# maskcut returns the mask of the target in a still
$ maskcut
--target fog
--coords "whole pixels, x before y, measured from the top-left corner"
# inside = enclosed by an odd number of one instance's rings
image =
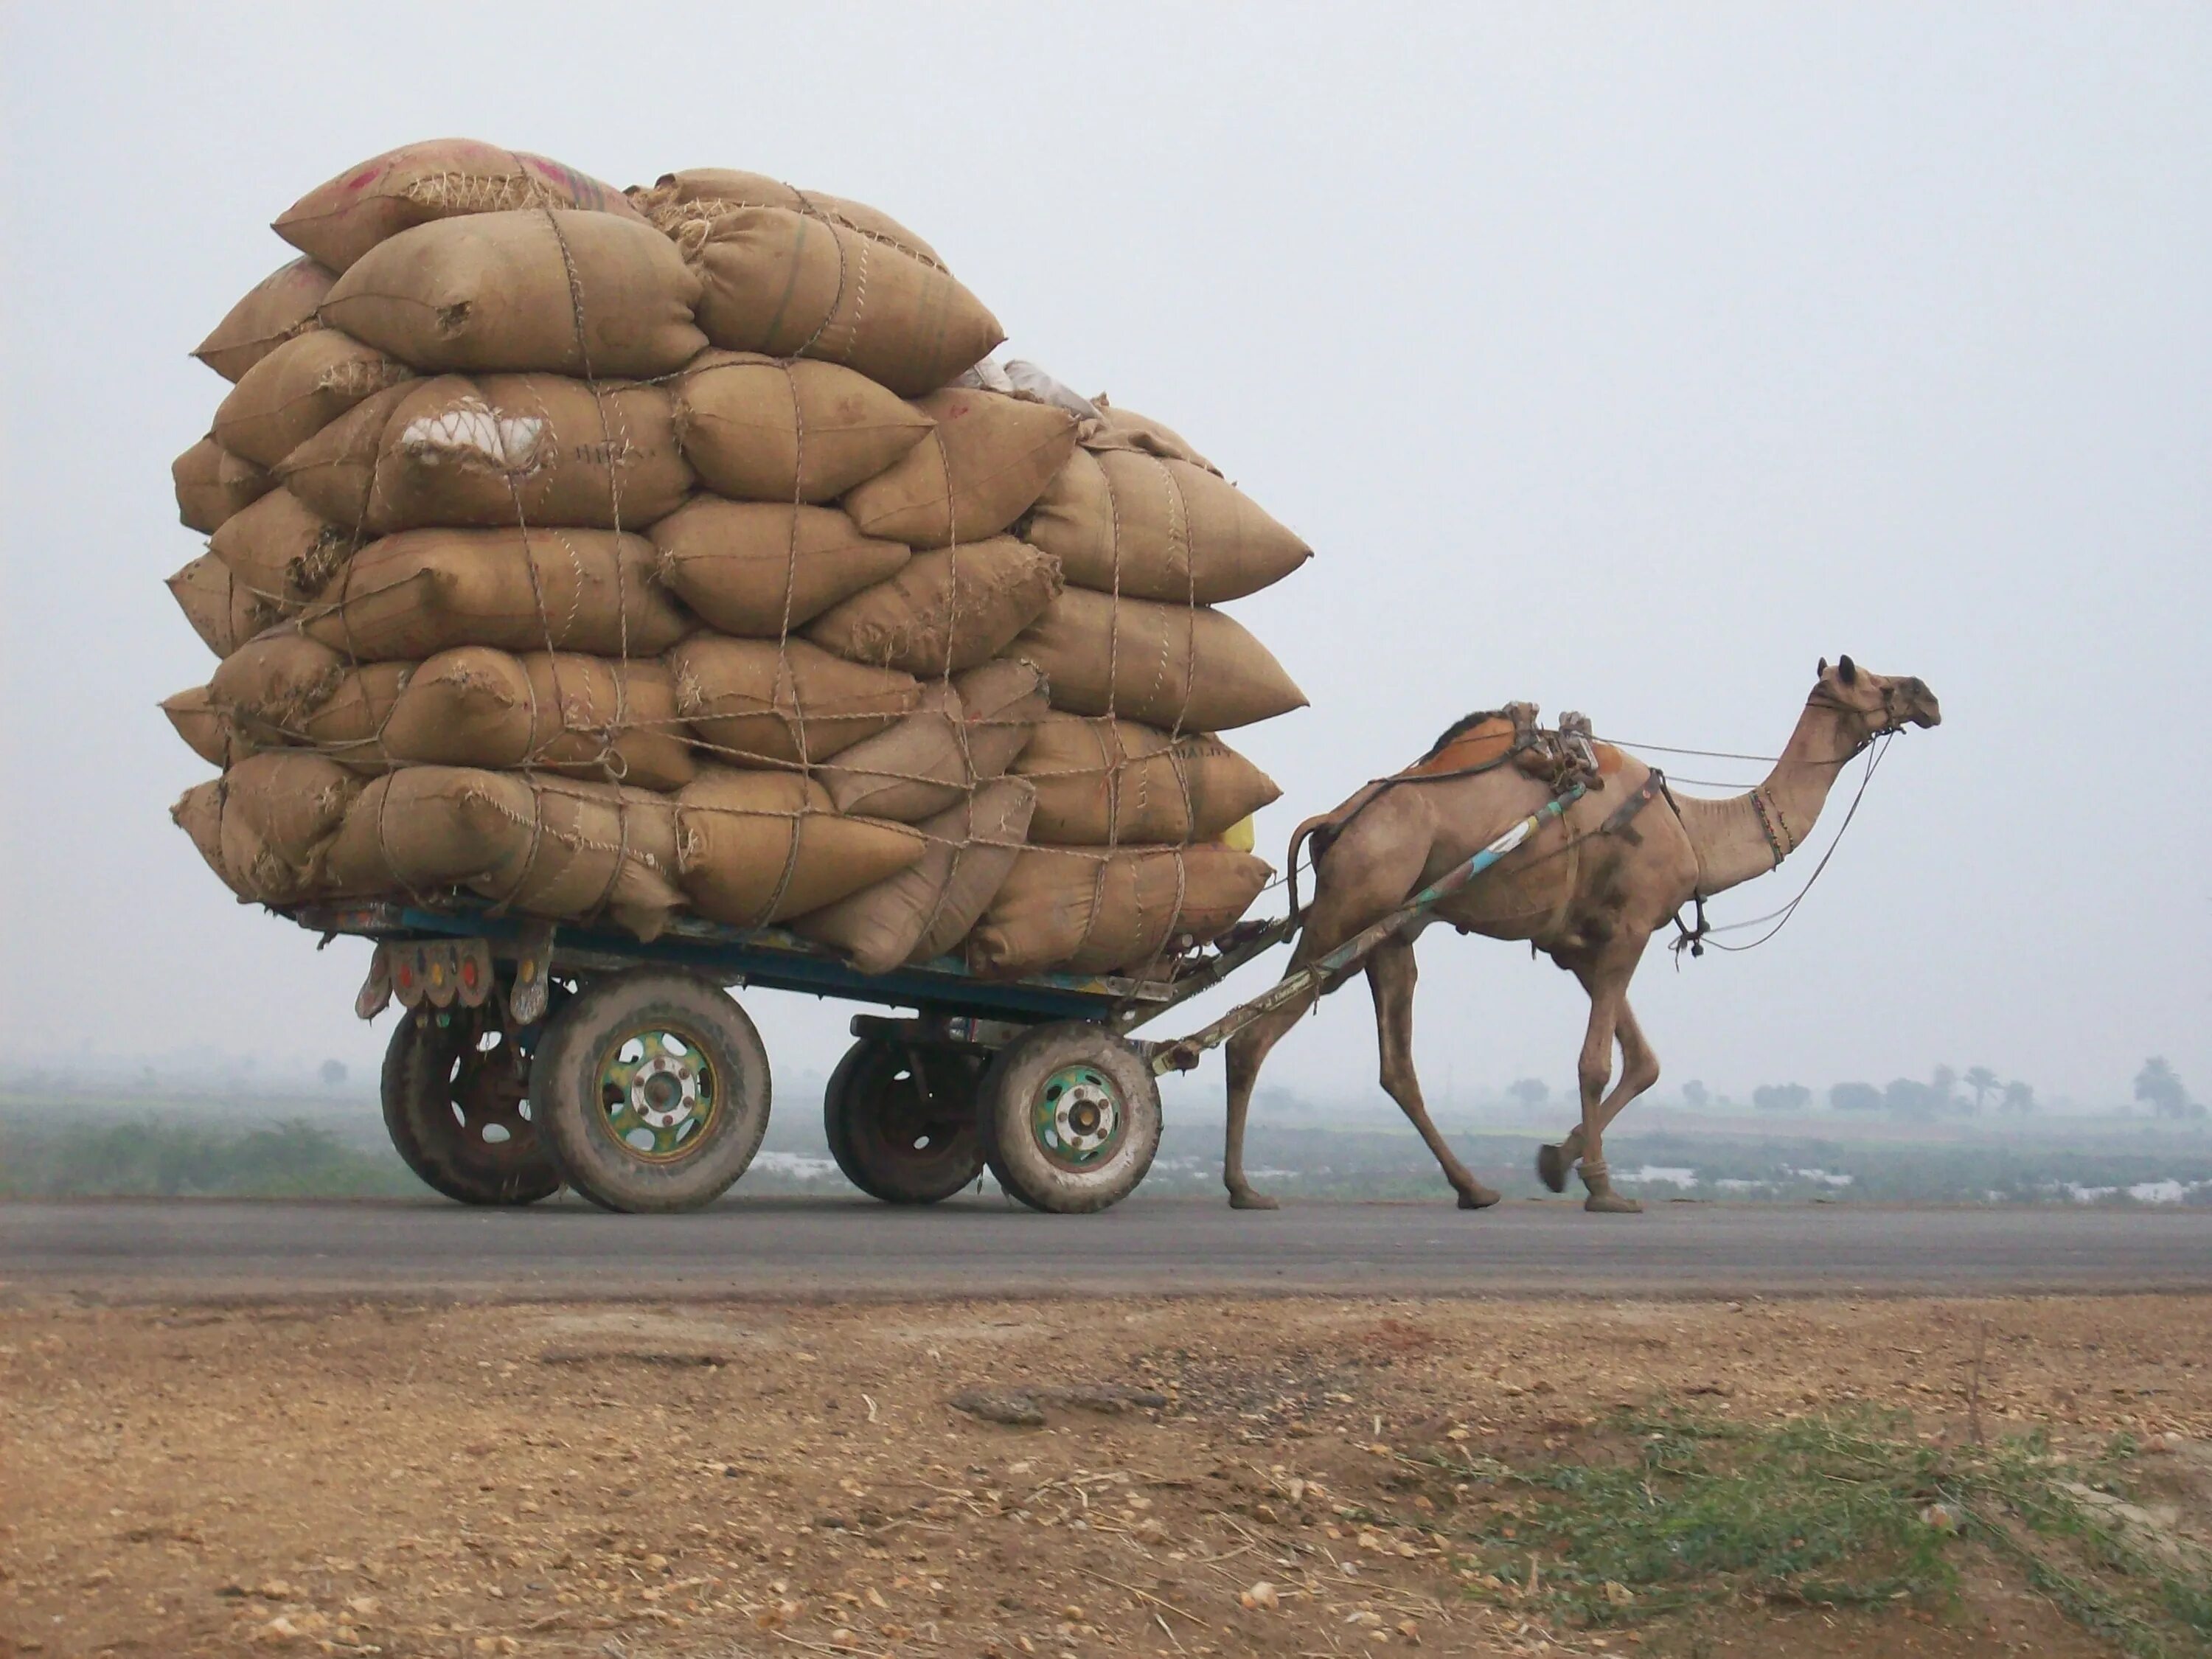
[[[1007,326],[1015,352],[1176,426],[1318,550],[1305,572],[1235,608],[1304,685],[1311,709],[1234,737],[1285,792],[1259,827],[1275,860],[1295,822],[1413,757],[1459,713],[1525,697],[1632,740],[1772,754],[1826,654],[1929,681],[1946,724],[1898,740],[1828,872],[1782,935],[1747,955],[1647,959],[1636,1002],[1669,1074],[1744,1097],[1759,1081],[1882,1079],[1977,1063],[2086,1100],[2118,1100],[2147,1054],[2212,1092],[2205,654],[2212,533],[2212,12],[2200,7],[532,7],[527,13],[393,4],[360,8],[8,8],[3,491],[5,906],[0,1060],[51,1067],[204,1048],[372,1074],[386,1033],[349,1012],[368,954],[232,902],[166,812],[204,770],[154,706],[213,667],[161,582],[200,546],[175,520],[167,462],[205,430],[222,383],[185,355],[245,289],[291,254],[264,226],[308,187],[393,143],[459,132],[550,155],[620,185],[688,165],[745,167],[880,205],[926,235]],[[1584,1006],[1573,982],[1514,947],[1433,933],[1422,945],[1418,1056],[1433,1080],[1571,1079]],[[1351,990],[1277,1050],[1278,1082],[1323,1096],[1368,1087],[1375,1063],[1365,994]],[[746,999],[787,1077],[834,1060],[848,1008],[767,995]],[[1814,853],[1715,904],[1717,923],[1773,909],[1810,873]],[[1671,770],[1736,784],[1760,768],[1683,759]]]

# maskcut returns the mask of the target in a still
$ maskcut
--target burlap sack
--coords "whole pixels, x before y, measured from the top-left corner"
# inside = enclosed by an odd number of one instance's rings
[[[210,435],[179,455],[171,467],[180,522],[203,533],[212,534],[224,521],[264,495],[276,482],[270,472],[223,448]]]
[[[1173,845],[1214,840],[1235,824],[1279,798],[1280,791],[1261,769],[1208,733],[1176,738],[1133,721],[1051,714],[1041,720],[1012,769],[1035,784],[1038,798],[1030,834],[1038,843],[1086,847],[1144,843]]]
[[[216,409],[211,435],[225,448],[264,467],[272,467],[296,447],[366,398],[413,376],[410,369],[375,347],[330,327],[300,334],[276,347],[245,374]]]
[[[708,486],[725,497],[783,503],[830,501],[891,465],[927,434],[933,423],[919,410],[864,376],[835,363],[712,350],[693,362],[676,383],[678,433],[687,457]]]
[[[1007,653],[1033,661],[1046,673],[1054,708],[1082,714],[1115,714],[1176,731],[1219,731],[1250,724],[1305,706],[1307,700],[1265,647],[1233,619],[1216,611],[1133,599],[1115,600],[1088,589],[1066,588]]]
[[[195,630],[217,657],[227,657],[237,647],[278,620],[277,607],[260,598],[234,577],[228,566],[211,551],[198,556],[167,580],[167,585]]]
[[[329,180],[298,200],[271,226],[281,238],[335,271],[342,271],[382,240],[414,226],[435,219],[512,210],[552,208],[582,210],[634,219],[639,216],[623,192],[549,159],[468,139],[450,138],[409,144],[382,154]]]
[[[633,187],[627,192],[634,204],[659,228],[672,234],[688,220],[714,217],[747,207],[768,207],[807,214],[848,228],[941,269],[945,263],[930,246],[898,222],[878,210],[845,198],[798,189],[762,174],[731,169],[701,168],[665,174],[652,187]]]
[[[865,532],[925,549],[979,541],[1002,532],[1032,506],[1074,450],[1075,421],[1067,412],[1050,405],[970,388],[947,388],[919,399],[917,406],[934,421],[934,432],[884,471],[849,492],[844,506]]]
[[[368,517],[386,428],[395,410],[423,386],[448,384],[442,377],[427,381],[412,378],[369,396],[298,445],[270,470],[273,479],[334,523],[358,527],[368,534]]]
[[[415,668],[382,726],[381,747],[389,761],[501,769],[521,767],[672,792],[691,781],[695,770],[666,669],[657,660],[624,662],[569,653],[514,654],[484,647],[465,647],[439,653]]]
[[[1079,439],[1085,447],[1097,451],[1123,451],[1150,455],[1164,459],[1185,462],[1220,477],[1220,469],[1194,450],[1181,435],[1165,425],[1130,410],[1114,408],[1103,393],[1094,400],[1097,420],[1085,424]]]
[[[189,790],[173,809],[173,819],[186,830],[207,862],[241,899],[273,905],[295,903],[326,888],[326,863],[339,828],[361,788],[360,780],[319,755],[274,750],[242,759],[222,776]]]
[[[931,962],[956,947],[993,899],[1020,853],[1030,813],[1032,792],[1024,781],[1008,778],[994,781],[917,826],[927,844],[921,858],[910,867],[790,923],[793,932],[841,951],[861,973],[887,974],[903,963]]]
[[[491,645],[510,651],[569,650],[615,658],[659,655],[696,624],[658,582],[653,544],[639,535],[588,529],[423,529],[385,537],[358,552],[299,624],[307,635],[364,660],[417,659],[464,644]]]
[[[1056,562],[1015,538],[998,538],[917,554],[893,575],[830,608],[805,629],[807,638],[849,660],[901,669],[917,676],[933,677],[975,666],[997,653],[1043,613],[1061,586]]]
[[[418,225],[377,245],[340,277],[320,308],[324,321],[425,372],[544,372],[600,378],[651,377],[672,372],[707,344],[690,317],[700,284],[668,240],[644,223],[602,212],[490,212]]]
[[[675,866],[675,807],[671,799],[643,790],[600,783],[466,769],[416,765],[389,772],[362,788],[331,847],[325,864],[330,890],[345,896],[422,896],[462,887],[520,913],[567,920],[611,919],[642,939],[655,938],[683,897],[672,879]]]
[[[689,217],[672,229],[672,242],[702,281],[697,322],[715,346],[842,363],[904,397],[917,397],[945,385],[1005,337],[996,319],[975,296],[944,270],[838,223],[776,208],[745,208],[707,217]]]
[[[338,523],[362,523],[376,534],[427,526],[557,526],[641,529],[674,509],[689,495],[695,479],[676,442],[672,398],[659,387],[617,381],[586,382],[554,374],[439,376],[414,385],[397,401],[373,400],[290,453],[276,470],[289,486]]]
[[[296,336],[319,327],[316,311],[335,280],[335,272],[305,257],[289,262],[264,278],[239,301],[191,354],[233,384],[274,349]]]
[[[353,532],[322,518],[291,492],[282,489],[269,492],[225,521],[212,535],[210,550],[251,592],[265,600],[278,616],[295,613],[303,603],[323,592],[353,557],[357,543]]]
[[[1034,724],[1048,711],[1041,674],[1025,661],[991,661],[953,678],[925,683],[917,710],[888,729],[845,750],[816,773],[840,811],[911,823],[945,811],[982,782],[999,777],[1029,742]]]
[[[159,705],[178,734],[198,756],[222,769],[254,751],[251,744],[235,737],[227,717],[213,702],[207,686],[198,686],[171,696]]]
[[[1060,558],[1067,583],[1121,596],[1183,604],[1214,604],[1249,595],[1293,574],[1311,555],[1306,545],[1227,481],[1188,463],[1132,452],[1078,450],[1049,483],[1020,528],[1024,538]]]
[[[665,584],[713,627],[726,635],[775,639],[811,620],[830,606],[890,576],[906,564],[911,554],[903,544],[864,537],[842,512],[829,507],[730,501],[702,493],[651,527],[650,535],[661,554],[659,570]]]
[[[384,747],[383,732],[393,709],[417,666],[410,662],[365,663],[345,672],[321,702],[300,713],[283,733],[289,743],[310,747],[352,771],[369,776],[390,769],[391,760]]]
[[[1022,853],[969,939],[966,955],[970,971],[992,978],[1010,978],[1048,969],[1072,972],[1146,971],[1178,951],[1209,942],[1242,918],[1273,873],[1262,860],[1215,842],[1185,848],[1133,848],[1111,854],[1036,848]]]
[[[818,908],[911,865],[921,857],[925,844],[918,833],[904,826],[837,815],[821,786],[795,773],[749,771],[709,765],[678,794],[678,868],[684,890],[702,915],[737,927],[759,927]]]
[[[208,683],[210,698],[239,731],[258,744],[274,744],[301,741],[310,716],[329,702],[348,674],[349,665],[342,653],[289,627],[265,631],[225,657]]]
[[[819,762],[886,728],[918,707],[921,689],[914,678],[903,672],[846,662],[800,639],[783,642],[736,639],[702,632],[666,653],[679,710],[709,757],[738,765],[783,766]]]

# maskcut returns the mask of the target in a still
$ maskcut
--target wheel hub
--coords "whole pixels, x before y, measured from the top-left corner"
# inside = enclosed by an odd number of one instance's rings
[[[702,1133],[718,1109],[720,1091],[714,1066],[700,1045],[685,1033],[663,1030],[635,1031],[617,1041],[607,1052],[600,1069],[600,1097],[606,1130],[632,1154],[649,1162],[684,1158],[702,1140]]]
[[[633,1110],[642,1122],[657,1131],[671,1128],[696,1110],[700,1098],[698,1070],[673,1057],[664,1054],[649,1059],[634,1075],[630,1087]]]
[[[1061,1164],[1085,1167],[1109,1155],[1120,1140],[1124,1123],[1121,1103],[1113,1084],[1097,1068],[1081,1065],[1063,1068],[1048,1079],[1036,1103],[1032,1127],[1040,1147]]]

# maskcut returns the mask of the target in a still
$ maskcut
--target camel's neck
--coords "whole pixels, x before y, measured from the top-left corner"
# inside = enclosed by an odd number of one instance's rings
[[[1778,864],[1778,845],[1784,855],[1802,845],[1809,835],[1843,765],[1858,747],[1847,714],[1818,702],[1808,703],[1775,767],[1762,784],[1748,793],[1717,799],[1677,799],[1681,817],[1699,862],[1699,893],[1710,896],[1767,872]]]

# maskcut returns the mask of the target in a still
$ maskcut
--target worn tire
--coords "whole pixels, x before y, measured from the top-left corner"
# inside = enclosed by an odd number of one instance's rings
[[[1157,1152],[1163,1123],[1156,1081],[1143,1058],[1132,1045],[1093,1024],[1066,1022],[1035,1027],[999,1053],[980,1089],[978,1119],[988,1164],[1005,1190],[1033,1208],[1058,1214],[1103,1211],[1127,1195],[1146,1175]]]
[[[981,1058],[948,1048],[915,1048],[877,1039],[861,1039],[846,1054],[830,1076],[824,1094],[824,1135],[839,1169],[856,1188],[884,1202],[918,1206],[942,1201],[975,1181],[986,1166],[975,1112],[976,1091],[986,1066]],[[917,1062],[932,1103],[925,1106],[915,1084]]]
[[[446,1197],[471,1205],[512,1207],[535,1202],[560,1190],[562,1176],[528,1105],[526,1071],[507,1046],[512,1039],[489,1021],[484,1010],[450,1009],[447,1024],[404,1012],[387,1048],[380,1083],[383,1118],[393,1147],[416,1177]]]
[[[629,1212],[667,1212],[697,1208],[711,1202],[742,1176],[758,1150],[769,1121],[771,1091],[768,1056],[751,1019],[720,987],[690,973],[647,969],[592,982],[552,1021],[538,1046],[531,1076],[531,1096],[556,1158],[573,1188],[601,1207]]]

